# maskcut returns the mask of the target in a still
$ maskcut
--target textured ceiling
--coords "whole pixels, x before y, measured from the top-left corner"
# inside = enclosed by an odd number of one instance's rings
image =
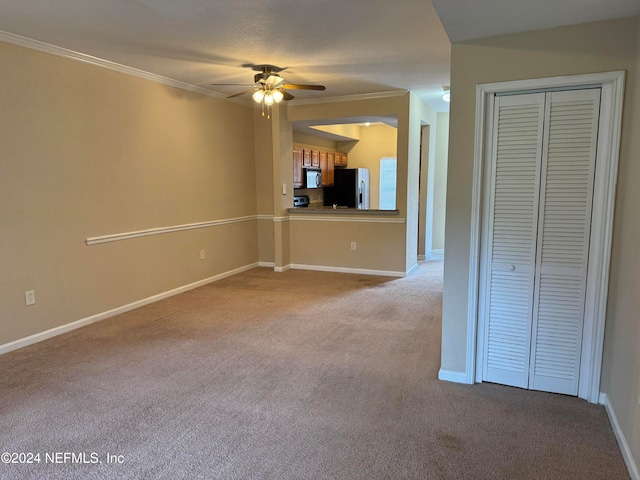
[[[321,83],[328,88],[323,92],[295,91],[296,99],[376,93],[397,90],[414,90],[439,111],[446,107],[441,103],[442,87],[449,84],[450,43],[430,1],[420,0],[244,0],[222,1],[200,0],[55,0],[0,0],[0,30],[37,40],[227,94],[242,91],[242,87],[211,87],[211,83],[252,83],[254,73],[248,65],[271,64],[287,69],[280,74],[290,83]]]
[[[432,0],[319,0],[0,0],[0,30],[121,64],[226,95],[236,93],[248,87],[212,87],[211,83],[252,83],[252,65],[269,63],[286,69],[281,74],[289,83],[318,83],[326,85],[326,91],[292,91],[297,99],[327,98],[411,89],[438,111],[446,111],[448,107],[441,99],[443,86],[449,86],[450,38],[455,41],[632,15],[640,13],[640,0]]]

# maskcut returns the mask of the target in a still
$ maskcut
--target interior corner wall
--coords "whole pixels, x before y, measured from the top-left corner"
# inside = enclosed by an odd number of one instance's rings
[[[275,256],[275,265],[277,269],[288,268],[291,262],[290,245],[290,233],[288,209],[293,207],[293,164],[292,160],[293,142],[293,132],[291,123],[287,120],[287,114],[285,106],[280,104],[278,109],[273,108],[272,121],[274,172],[274,215],[275,245],[276,249]]]
[[[446,197],[447,167],[448,157],[449,123],[449,113],[443,112],[438,112],[437,117],[436,144],[435,153],[433,190],[434,188],[433,201],[432,244],[432,251],[444,251],[445,227]]]
[[[255,108],[253,114],[255,135],[254,139],[256,179],[256,194],[258,219],[257,224],[258,240],[259,262],[264,265],[275,264],[274,206],[273,202],[274,194],[274,181],[273,148],[272,123],[263,117],[260,109]]]
[[[622,70],[627,72],[615,217],[602,379],[602,389],[609,397],[635,458],[640,460],[640,412],[638,403],[640,370],[640,336],[637,317],[640,306],[638,298],[640,262],[638,251],[640,232],[637,210],[640,199],[637,186],[640,182],[640,142],[636,133],[640,119],[638,67],[638,18],[635,17],[497,37],[452,45],[450,133],[446,211],[445,258],[441,369],[452,372],[465,373],[466,354],[470,237],[476,101],[476,84]]]
[[[429,243],[429,249],[431,249],[431,243],[430,238],[432,231],[428,224],[428,219],[432,218],[432,214],[427,210],[434,202],[428,202],[428,192],[430,179],[429,170],[431,166],[429,161],[430,141],[429,142],[431,125],[423,125],[421,131],[421,163],[420,172],[419,211],[418,254],[418,258],[423,261],[426,257],[427,243]]]
[[[407,213],[406,264],[407,271],[417,264],[420,233],[417,228],[424,228],[425,236],[428,229],[429,218],[427,214],[431,206],[432,191],[429,187],[429,180],[428,175],[426,185],[420,185],[421,167],[420,169],[421,145],[428,145],[428,155],[427,166],[435,157],[436,145],[437,113],[414,94],[411,94],[411,99],[409,121],[409,152],[409,165],[407,177]],[[425,211],[421,211],[420,188],[426,188],[426,194]],[[424,130],[430,134],[428,139],[421,138]],[[424,125],[430,125],[429,129],[424,129]],[[426,239],[426,245],[430,243],[429,239]]]
[[[250,108],[77,61],[6,43],[0,43],[0,95],[0,266],[0,345],[95,315],[253,264],[258,261],[253,120]],[[90,237],[232,219],[213,226],[87,246],[84,241]],[[26,308],[24,292],[34,289],[37,303]],[[200,250],[205,250],[205,259],[200,259]]]

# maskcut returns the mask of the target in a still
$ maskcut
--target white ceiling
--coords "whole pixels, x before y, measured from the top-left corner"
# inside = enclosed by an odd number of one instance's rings
[[[450,40],[456,42],[505,34],[550,28],[561,26],[640,15],[640,0],[472,0],[432,0]]]
[[[252,83],[254,74],[249,65],[272,64],[286,69],[280,74],[290,83],[320,83],[326,85],[326,91],[292,91],[298,100],[405,90],[413,90],[439,112],[449,108],[441,99],[443,86],[449,86],[450,54],[449,37],[454,41],[632,15],[640,13],[640,0],[432,0],[265,0],[0,0],[0,30],[128,66],[226,95],[234,94],[248,87],[212,87],[211,83]]]

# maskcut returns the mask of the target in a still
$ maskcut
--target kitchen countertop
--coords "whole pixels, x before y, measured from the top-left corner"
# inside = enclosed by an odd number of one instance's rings
[[[399,215],[399,210],[387,210],[365,209],[367,210],[344,207],[340,207],[334,208],[330,206],[311,206],[307,207],[288,208],[289,213],[302,214],[338,214],[361,215],[384,215],[395,216]]]

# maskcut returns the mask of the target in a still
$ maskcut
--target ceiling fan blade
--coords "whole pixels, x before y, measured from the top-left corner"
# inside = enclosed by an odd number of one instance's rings
[[[286,100],[290,100],[296,97],[293,96],[293,95],[288,92],[284,90],[280,90],[283,94],[284,95],[283,100],[288,101]]]
[[[211,86],[252,86],[255,84],[245,83],[212,83]]]
[[[283,78],[276,74],[270,74],[266,79],[264,83],[274,86],[276,86],[283,82],[284,80]]]
[[[317,90],[322,91],[326,89],[326,87],[322,85],[314,85],[294,84],[286,84],[281,86],[284,88],[289,89],[311,90]]]
[[[232,98],[247,94],[255,91],[255,88],[253,88],[251,89],[237,93],[233,95],[228,96],[227,98]]]

